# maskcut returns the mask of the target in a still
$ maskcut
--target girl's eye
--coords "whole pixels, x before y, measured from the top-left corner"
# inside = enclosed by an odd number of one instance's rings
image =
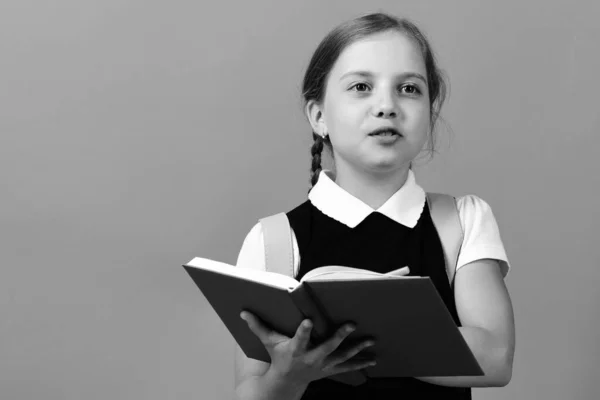
[[[413,85],[407,85],[405,86],[404,86],[400,89],[408,89],[408,94],[420,94],[420,91],[418,87]]]
[[[351,89],[356,88],[357,90],[358,92],[362,92],[364,90],[358,90],[359,88],[367,88],[368,86],[364,83],[358,83],[354,85],[349,89]]]

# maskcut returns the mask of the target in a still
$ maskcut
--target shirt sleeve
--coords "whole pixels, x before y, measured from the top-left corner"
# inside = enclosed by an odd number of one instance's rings
[[[482,199],[474,195],[468,195],[457,198],[457,206],[464,233],[462,247],[457,262],[457,270],[463,266],[471,262],[482,259],[493,259],[498,260],[500,265],[502,276],[506,277],[510,269],[510,265],[501,238],[498,226],[490,206]]]
[[[259,221],[251,229],[245,238],[237,258],[236,267],[251,268],[261,270],[266,270],[264,242],[264,236],[262,230],[262,225]],[[300,262],[299,248],[297,243],[298,242],[292,229],[292,241],[294,270],[294,276],[297,276]]]

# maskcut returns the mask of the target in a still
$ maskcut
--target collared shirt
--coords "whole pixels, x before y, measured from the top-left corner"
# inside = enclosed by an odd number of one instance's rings
[[[317,182],[310,192],[308,197],[311,203],[324,214],[351,228],[355,227],[373,212],[379,212],[400,224],[412,228],[417,224],[426,203],[426,192],[417,184],[413,171],[409,170],[408,176],[403,186],[390,197],[382,206],[375,210],[343,189],[333,180],[331,171],[322,169]],[[482,259],[495,259],[499,261],[502,274],[505,278],[510,267],[495,218],[489,205],[482,199],[474,195],[457,196],[457,205],[459,216],[464,233],[463,241],[457,263],[456,270],[474,261]],[[264,239],[260,222],[255,224],[245,238],[237,260],[237,266],[265,270]],[[294,263],[294,275],[297,275],[300,263],[300,256],[297,240],[292,230],[292,243]]]

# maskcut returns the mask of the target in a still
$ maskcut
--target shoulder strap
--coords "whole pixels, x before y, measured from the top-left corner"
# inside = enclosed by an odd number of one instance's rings
[[[293,252],[292,243],[291,228],[286,214],[282,212],[277,214],[266,217],[259,220],[262,226],[264,241],[266,270],[272,272],[283,274],[294,278]]]
[[[427,193],[427,201],[432,219],[441,241],[445,257],[447,274],[452,287],[457,263],[457,262],[464,235],[457,208],[455,198],[451,195],[436,193]]]

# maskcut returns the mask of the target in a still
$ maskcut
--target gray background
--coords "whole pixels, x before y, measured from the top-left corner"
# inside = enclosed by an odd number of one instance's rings
[[[513,381],[504,389],[475,389],[476,399],[598,399],[600,300],[598,228],[599,114],[598,2],[518,1],[368,1],[289,1],[217,2],[106,0],[57,0],[50,2],[23,0],[0,3],[0,397],[4,399],[228,399],[232,393],[233,343],[223,325],[180,265],[197,255],[234,263],[243,239],[258,218],[294,207],[305,199],[308,183],[310,129],[302,114],[299,89],[304,68],[321,38],[337,23],[366,12],[381,10],[412,18],[428,34],[451,83],[451,95],[442,113],[447,123],[440,126],[439,156],[415,169],[424,188],[461,195],[473,192],[492,204],[513,269],[506,280],[516,309],[517,341]]]

